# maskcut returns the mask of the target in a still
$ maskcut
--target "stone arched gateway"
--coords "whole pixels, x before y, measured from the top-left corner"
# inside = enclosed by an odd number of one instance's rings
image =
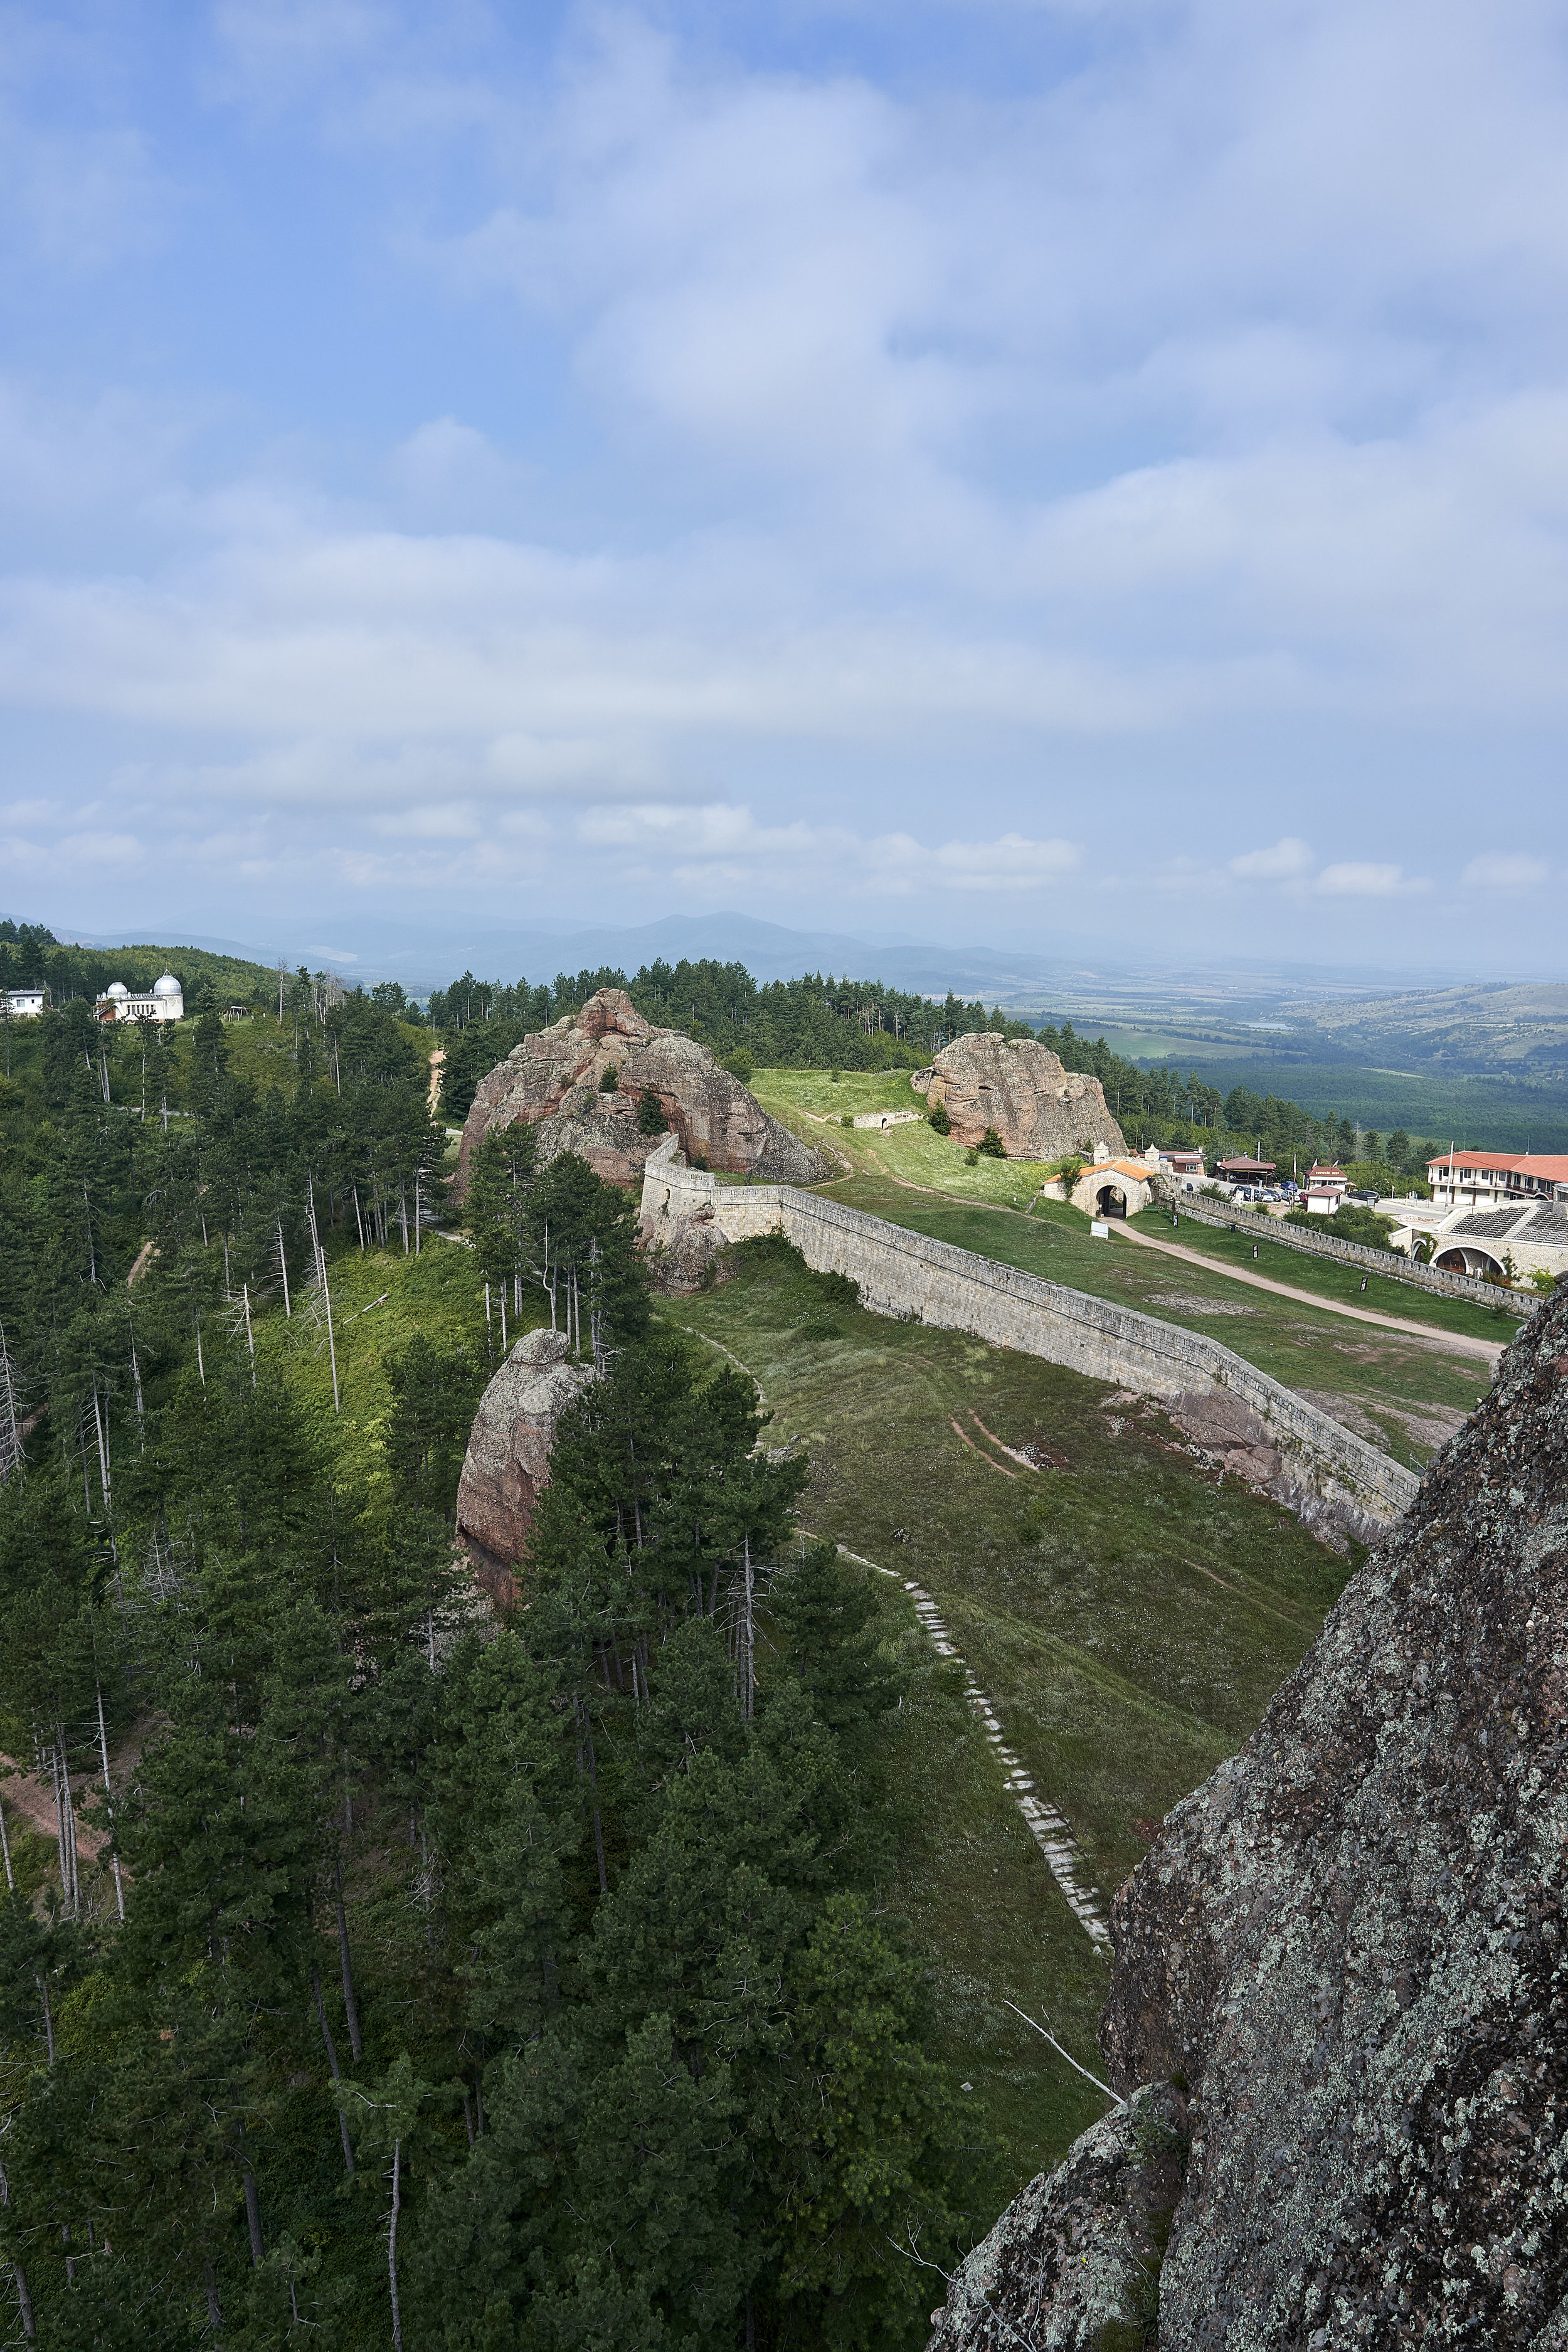
[[[1488,1251],[1473,1243],[1447,1247],[1435,1259],[1437,1270],[1468,1276],[1474,1278],[1508,1281],[1507,1270],[1501,1261]]]
[[[1097,1220],[1125,1219],[1150,1206],[1156,1197],[1154,1167],[1137,1160],[1103,1158],[1081,1171],[1072,1188],[1070,1198],[1072,1205]]]

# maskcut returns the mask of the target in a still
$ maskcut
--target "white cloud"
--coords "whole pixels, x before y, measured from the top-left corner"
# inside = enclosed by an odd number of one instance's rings
[[[1464,868],[1460,880],[1465,887],[1493,890],[1518,891],[1537,887],[1551,878],[1548,862],[1538,856],[1519,853],[1489,853],[1474,857]]]
[[[952,10],[938,72],[917,10],[895,79],[852,26],[827,69],[788,25],[750,62],[744,20],[574,11],[557,50],[484,10],[423,17],[396,0],[220,0],[211,20],[224,96],[247,108],[245,169],[289,162],[323,262],[296,290],[303,318],[353,282],[416,355],[404,413],[374,331],[359,382],[350,338],[317,319],[333,402],[294,415],[271,376],[244,425],[213,394],[114,393],[89,339],[72,389],[17,382],[0,399],[0,502],[39,531],[0,583],[0,696],[36,727],[135,747],[122,826],[202,869],[320,870],[429,892],[538,878],[571,845],[659,888],[921,898],[936,908],[1026,898],[1140,842],[1143,889],[1292,920],[1420,896],[1399,811],[1367,778],[1405,772],[1400,740],[1562,730],[1568,594],[1568,86],[1554,12],[1539,0],[1487,15],[1454,0],[1326,0],[1308,11],[1077,4],[999,90],[984,10]],[[100,223],[163,234],[150,136],[108,102],[81,146],[28,110],[11,188],[32,247],[91,258]],[[1563,816],[1543,801],[1540,850],[1473,859],[1467,887],[1507,893],[1561,863]],[[1325,868],[1295,835],[1232,854],[1237,832],[1292,819],[1360,855]],[[1268,802],[1235,780],[1290,767],[1312,790]],[[47,184],[70,194],[77,156],[85,211],[46,230]],[[152,287],[137,381],[171,322]],[[331,149],[315,179],[273,137]],[[379,446],[350,446],[353,413],[386,419]],[[191,150],[227,202],[210,132]],[[293,323],[284,310],[252,322],[258,345]],[[181,103],[161,81],[161,140]]]
[[[1355,861],[1347,861],[1326,866],[1316,878],[1316,890],[1327,897],[1390,898],[1423,892],[1431,887],[1426,879],[1406,878],[1401,865]]]
[[[1270,848],[1262,848],[1233,857],[1228,863],[1228,871],[1242,880],[1281,881],[1297,879],[1311,870],[1314,861],[1311,851],[1304,842],[1296,837],[1284,837]]]
[[[870,895],[898,897],[932,890],[1008,895],[1027,894],[1051,886],[1081,864],[1082,851],[1063,840],[1032,840],[1015,834],[986,842],[951,841],[930,847],[903,832],[865,837],[846,827],[759,824],[747,806],[716,803],[694,808],[655,804],[589,812],[581,823],[581,838],[595,846],[636,853],[656,850],[679,860],[672,869],[676,879],[721,887],[801,871],[832,871],[839,890],[847,883]]]

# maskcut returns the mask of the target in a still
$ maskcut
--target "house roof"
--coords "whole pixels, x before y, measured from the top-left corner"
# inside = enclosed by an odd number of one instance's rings
[[[1221,1161],[1218,1166],[1227,1172],[1274,1173],[1278,1164],[1245,1156]]]
[[[1531,1155],[1527,1154],[1510,1163],[1513,1171],[1536,1177],[1549,1181],[1568,1182],[1568,1155]]]
[[[1494,1153],[1464,1151],[1435,1155],[1427,1163],[1428,1169],[1447,1170],[1451,1166],[1455,1172],[1508,1171],[1521,1165],[1519,1158]]]

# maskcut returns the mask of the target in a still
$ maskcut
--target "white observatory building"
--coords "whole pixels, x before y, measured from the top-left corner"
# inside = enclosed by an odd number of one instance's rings
[[[184,1016],[183,987],[177,978],[166,972],[155,982],[150,994],[133,994],[123,982],[114,982],[97,1001],[96,1011],[100,1021],[130,1022],[144,1017],[161,1022],[178,1021]]]

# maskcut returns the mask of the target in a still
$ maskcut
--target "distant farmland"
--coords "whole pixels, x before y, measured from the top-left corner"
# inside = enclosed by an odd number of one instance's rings
[[[1201,1079],[1226,1093],[1239,1084],[1258,1094],[1274,1094],[1295,1101],[1318,1117],[1331,1111],[1386,1134],[1402,1128],[1414,1138],[1520,1151],[1568,1152],[1568,1089],[1561,1085],[1535,1086],[1491,1076],[1441,1077],[1403,1074],[1341,1062],[1303,1061],[1264,1051],[1220,1059],[1177,1055],[1183,1074],[1194,1069]]]

